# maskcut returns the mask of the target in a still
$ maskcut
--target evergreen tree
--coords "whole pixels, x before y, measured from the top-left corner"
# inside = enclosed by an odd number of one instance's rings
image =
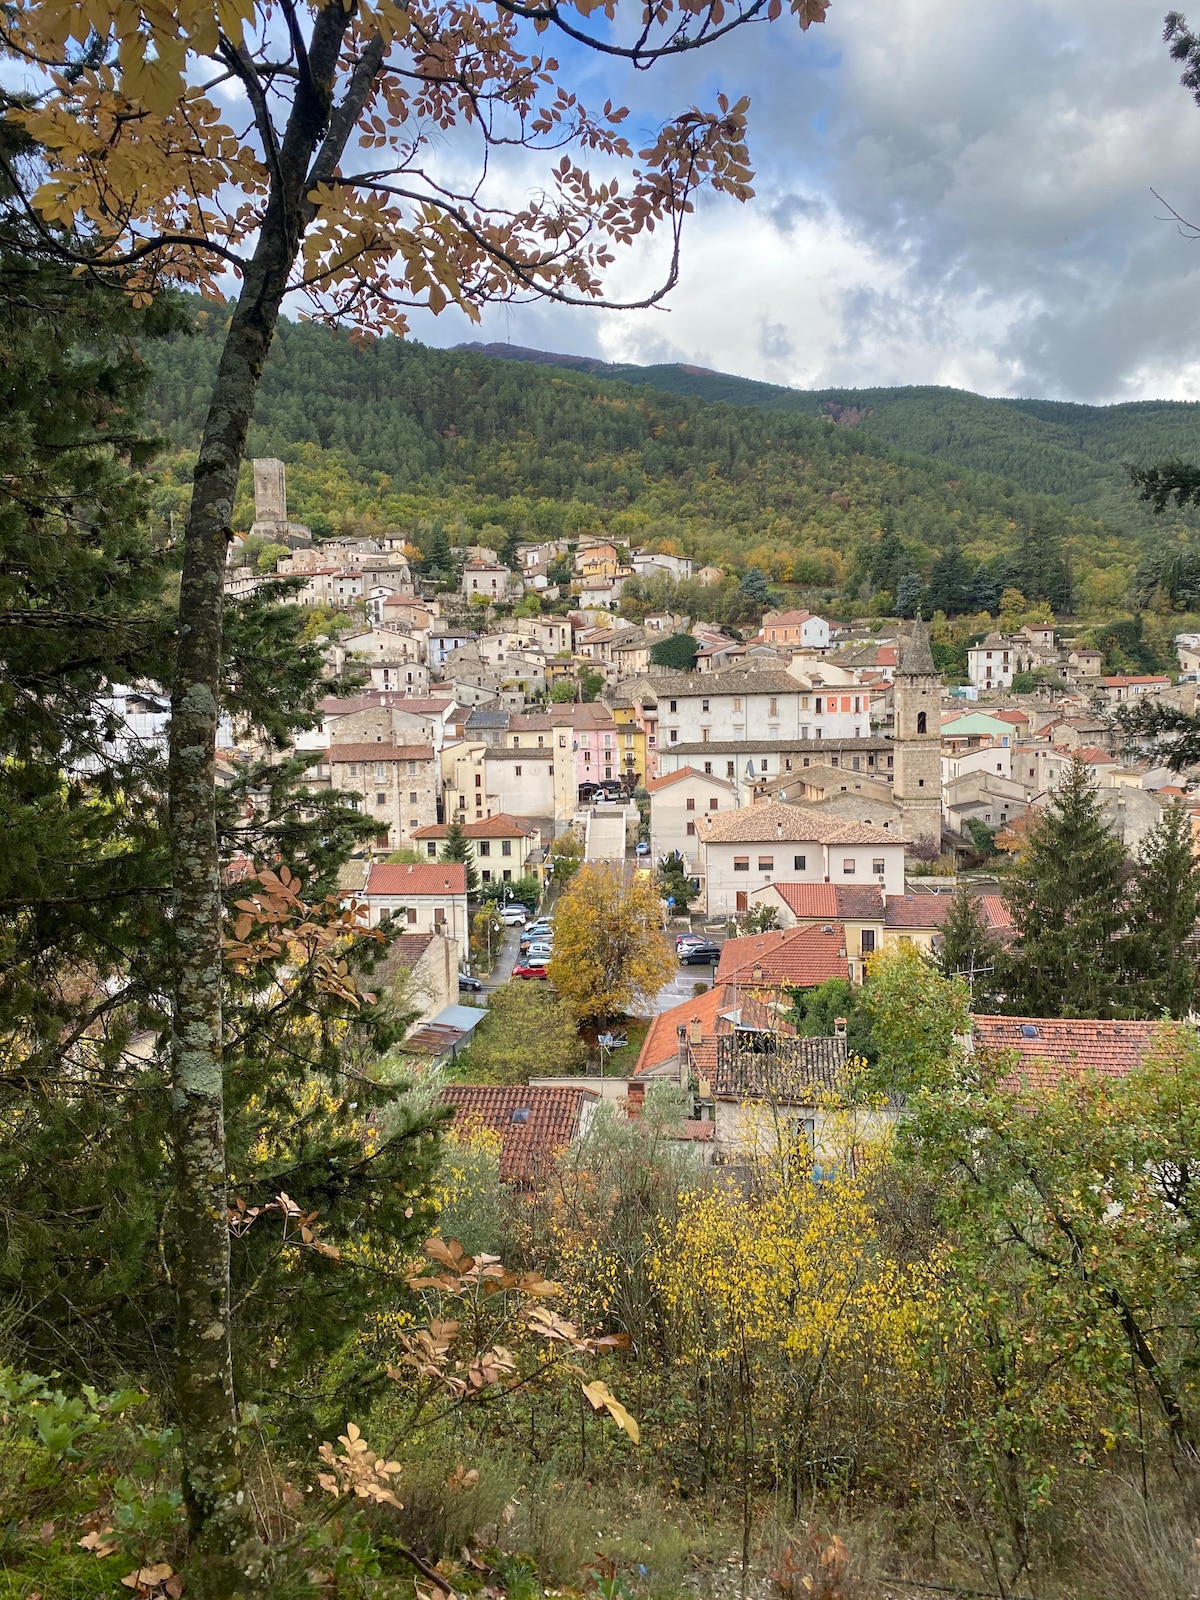
[[[972,611],[995,613],[999,603],[1000,589],[995,577],[988,567],[982,565],[976,568],[971,580],[969,595],[969,604]]]
[[[1198,970],[1194,948],[1188,944],[1200,912],[1200,861],[1194,856],[1190,815],[1180,803],[1169,806],[1140,844],[1130,908],[1132,964],[1144,1014],[1153,1016],[1165,1013],[1176,1019],[1187,1018],[1197,998]]]
[[[1122,846],[1105,829],[1094,783],[1086,764],[1074,756],[1049,804],[1032,825],[1020,856],[1008,873],[1003,891],[1018,939],[1006,963],[1007,1008],[1018,1014],[1051,1017],[1110,1017],[1130,1014],[1133,1003],[1127,972],[1128,943],[1125,937],[1125,886],[1127,863]]]
[[[650,660],[653,664],[682,671],[692,671],[699,646],[696,640],[689,634],[674,634],[657,642],[651,647]]]
[[[997,986],[996,974],[1000,963],[1000,947],[986,924],[977,897],[970,895],[965,886],[961,884],[954,895],[948,916],[942,928],[942,940],[937,961],[946,977],[961,977],[969,986],[974,1010],[987,1012],[993,1004]]]
[[[476,898],[479,891],[479,877],[474,862],[472,846],[465,834],[462,823],[455,817],[449,822],[440,858],[444,862],[464,864],[465,869],[467,897]]]
[[[754,606],[764,607],[769,601],[768,579],[759,567],[750,567],[739,581],[739,593]]]
[[[959,545],[955,542],[948,547],[933,565],[929,587],[929,604],[932,609],[942,611],[948,616],[961,615],[970,607],[972,575]]]
[[[915,615],[916,609],[921,596],[923,586],[920,577],[912,571],[902,574],[896,585],[894,602],[896,613],[899,617],[910,618]]]

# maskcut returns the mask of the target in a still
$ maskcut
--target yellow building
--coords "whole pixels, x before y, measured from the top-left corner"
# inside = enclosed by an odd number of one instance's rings
[[[638,721],[635,706],[618,704],[613,705],[612,713],[616,728],[616,741],[619,769],[622,777],[631,772],[635,774],[638,786],[644,786],[647,774],[646,759],[646,735]]]

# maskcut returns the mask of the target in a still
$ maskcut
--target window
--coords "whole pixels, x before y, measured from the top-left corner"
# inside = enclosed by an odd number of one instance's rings
[[[474,781],[476,789],[482,788],[482,778],[481,774],[476,774]]]
[[[844,875],[853,875],[856,870],[856,863],[854,858],[843,858],[843,871]]]
[[[501,854],[505,857],[510,857],[512,853],[512,844],[511,840],[503,840],[501,843]]]
[[[815,699],[814,711],[818,714],[822,714],[823,710],[823,697],[818,696]]]
[[[417,911],[411,908],[406,911],[408,925],[415,925],[417,921]]]
[[[708,805],[709,811],[717,811],[719,808],[719,801],[715,798],[710,798]]]
[[[387,798],[385,793],[377,792],[375,802],[377,806],[382,806],[386,805]]]
[[[702,699],[701,711],[707,713],[710,709],[710,704],[708,699]]]
[[[853,700],[853,709],[856,714],[861,711],[861,696],[855,696]]]
[[[522,776],[523,770],[522,766],[519,764],[514,767],[514,775],[518,777]]]
[[[864,956],[874,952],[875,948],[875,931],[872,929],[862,929],[861,936],[860,953]]]
[[[480,840],[477,845],[478,854],[485,857],[490,856],[490,841],[484,840]]]
[[[433,918],[435,926],[440,926],[445,924],[446,920],[446,912],[445,907],[434,907]]]
[[[742,712],[742,703],[741,698],[735,697],[733,700],[733,712],[736,714]]]
[[[735,777],[735,762],[731,760],[726,762],[726,776],[731,779]]]
[[[694,821],[688,821],[686,825],[686,834],[689,836],[694,836],[696,832],[696,826]]]
[[[544,747],[544,737],[539,734],[537,741],[537,745],[539,749]]]
[[[794,870],[802,872],[806,870],[806,855],[796,855],[794,858]]]
[[[407,773],[410,777],[417,775],[417,763],[414,759],[407,762]]]
[[[418,803],[418,795],[416,791],[411,791],[409,794],[409,805],[415,805]]]
[[[927,733],[927,713],[922,711],[917,714],[917,731],[918,735]]]
[[[491,871],[483,868],[481,876],[482,882],[491,882]]]
[[[348,776],[352,778],[357,776],[357,764],[349,764],[348,769]]]
[[[706,775],[712,775],[712,761],[705,761],[703,770]]]
[[[873,860],[872,867],[872,873],[878,876],[884,875],[886,871],[886,864],[884,860]]]
[[[690,811],[694,811],[696,808],[695,798],[689,797],[686,801],[686,810]]]
[[[701,743],[709,743],[711,730],[707,727],[701,728]]]
[[[745,856],[733,858],[733,870],[736,872],[749,872],[749,857]]]
[[[677,711],[677,701],[673,699],[669,701],[669,710],[673,713]]]
[[[778,706],[776,697],[771,697],[769,701],[768,716],[773,719],[778,717]]]
[[[761,872],[774,872],[774,860],[772,856],[758,856],[758,870]]]
[[[668,735],[670,744],[678,742],[678,729],[670,729]]]

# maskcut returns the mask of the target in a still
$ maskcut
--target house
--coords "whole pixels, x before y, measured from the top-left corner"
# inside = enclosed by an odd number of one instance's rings
[[[521,878],[536,868],[541,859],[542,842],[540,829],[523,819],[501,813],[479,821],[465,822],[461,829],[469,844],[472,861],[478,870],[481,883],[506,882]],[[448,824],[435,823],[417,830],[413,836],[414,847],[431,860],[436,859],[448,832]]]
[[[597,1090],[581,1082],[577,1086],[489,1085],[452,1084],[441,1091],[440,1102],[454,1109],[453,1125],[456,1135],[468,1134],[472,1128],[484,1129],[500,1138],[500,1179],[526,1188],[548,1179],[571,1144],[586,1133],[600,1096]]]
[[[507,599],[514,583],[513,576],[507,568],[497,563],[478,561],[468,561],[464,566],[460,589],[462,594],[468,598],[480,597],[490,603]],[[519,579],[515,584],[519,591]]]
[[[830,643],[830,627],[827,621],[804,610],[792,610],[783,612],[767,612],[763,614],[760,637],[766,642],[792,648],[821,651],[828,650]]]
[[[727,779],[701,773],[690,767],[683,767],[671,773],[647,780],[645,785],[650,797],[650,836],[651,854],[655,859],[677,853],[683,858],[688,875],[699,876],[700,868],[697,834],[697,821],[699,817],[737,808],[737,790]]]
[[[732,985],[715,984],[703,993],[655,1015],[644,1038],[634,1075],[643,1078],[673,1078],[686,1084],[688,1064],[686,1042],[699,1043],[735,1031],[760,1034],[779,1032],[787,1036],[795,1036],[795,1028],[781,1016],[774,1005],[750,992],[735,990]]]
[[[398,987],[403,1009],[417,1011],[409,1033],[435,1020],[447,1007],[457,1003],[459,996],[458,983],[459,955],[457,943],[443,935],[432,932],[402,934],[392,939],[381,964],[372,972],[371,985],[374,989]]]
[[[706,565],[697,570],[694,575],[696,580],[706,587],[714,586],[723,582],[726,576],[722,568],[711,565]]]
[[[810,768],[826,764],[853,773],[861,773],[891,782],[896,750],[895,742],[881,737],[813,740],[783,739],[746,739],[663,746],[656,738],[658,710],[645,704],[643,713],[647,732],[647,761],[654,757],[657,774],[665,774],[686,766],[728,778],[745,794],[758,793],[764,782],[794,774],[801,775]]]
[[[776,910],[776,927],[785,930],[800,927],[820,927],[837,923],[844,929],[847,961],[860,964],[884,944],[885,898],[878,885],[856,885],[786,882],[777,882],[756,891],[750,896],[751,907],[767,906]]]
[[[1107,704],[1114,705],[1146,698],[1156,699],[1161,698],[1164,692],[1171,688],[1171,680],[1169,676],[1148,674],[1131,676],[1122,675],[1102,677],[1097,680],[1100,693]]]
[[[835,922],[776,930],[727,940],[722,948],[713,983],[728,983],[761,991],[776,991],[793,988],[810,989],[834,978],[862,980],[861,962],[856,964],[848,958],[845,927]]]
[[[678,583],[691,578],[693,571],[693,558],[663,553],[653,553],[640,550],[630,553],[630,564],[634,572],[640,577],[649,577],[659,573],[666,575]]]
[[[665,750],[676,744],[862,737],[870,734],[871,692],[847,676],[846,684],[827,685],[820,676],[757,664],[653,679],[658,701],[660,749]]]
[[[1161,1023],[1154,1021],[1058,1019],[977,1015],[972,1018],[971,1049],[996,1054],[1011,1053],[1015,1058],[1011,1069],[1000,1082],[1008,1090],[1054,1088],[1065,1078],[1087,1074],[1108,1078],[1124,1078],[1144,1060]]]
[[[439,934],[457,944],[459,966],[468,947],[468,918],[465,868],[461,863],[438,863],[424,864],[373,863],[369,866],[364,888],[358,898],[366,902],[369,926],[375,927],[389,915],[410,932]]]
[[[842,884],[873,883],[882,886],[886,894],[900,894],[904,888],[904,842],[882,828],[840,821],[808,808],[780,803],[769,803],[699,818],[696,828],[702,851],[708,915],[721,915],[748,909],[750,893],[776,880]]]
[[[380,848],[395,849],[409,842],[417,830],[437,819],[438,764],[432,744],[391,745],[380,742],[332,743],[327,754],[332,789],[360,796],[356,806],[378,823],[377,842]]]

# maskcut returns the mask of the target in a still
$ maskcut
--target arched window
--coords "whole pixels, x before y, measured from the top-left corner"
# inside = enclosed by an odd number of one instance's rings
[[[925,734],[927,731],[927,714],[924,710],[917,713],[917,734]]]

